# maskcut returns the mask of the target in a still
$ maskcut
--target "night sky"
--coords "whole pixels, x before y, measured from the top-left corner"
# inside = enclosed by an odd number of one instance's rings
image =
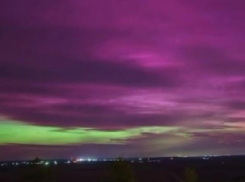
[[[172,156],[245,154],[245,4],[245,0],[48,0],[1,0],[0,7],[0,160],[17,159],[30,159],[38,156],[44,158],[94,157],[141,156]]]

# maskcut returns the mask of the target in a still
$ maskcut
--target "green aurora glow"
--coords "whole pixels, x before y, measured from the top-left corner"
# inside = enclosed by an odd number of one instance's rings
[[[0,121],[0,145],[13,144],[25,144],[48,145],[53,145],[92,144],[124,144],[128,138],[129,139],[143,137],[145,136],[143,135],[148,133],[153,134],[161,134],[175,131],[179,128],[176,127],[166,126],[156,127],[158,126],[143,127],[139,127],[127,129],[119,130],[104,130],[89,128],[78,127],[76,128],[66,128],[51,126],[43,126],[33,125],[17,121]]]

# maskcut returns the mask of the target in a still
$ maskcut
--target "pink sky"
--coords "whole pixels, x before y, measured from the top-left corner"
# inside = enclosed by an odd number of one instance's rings
[[[244,0],[173,0],[169,1],[157,0],[126,0],[122,1],[106,0],[54,0],[50,1],[36,0],[23,0],[17,2],[13,0],[2,0],[0,8],[0,117],[12,121],[19,121],[33,125],[46,126],[73,127],[90,127],[102,130],[119,130],[138,127],[151,126],[177,126],[186,137],[180,137],[177,133],[159,134],[146,134],[141,138],[130,138],[122,145],[78,144],[74,146],[66,145],[61,147],[55,146],[23,145],[19,143],[0,145],[0,155],[2,159],[34,157],[37,153],[41,156],[55,157],[58,150],[61,157],[68,157],[73,155],[118,156],[123,149],[125,156],[203,155],[210,154],[244,154],[245,101],[244,97],[245,85],[245,23],[245,4]],[[5,154],[8,150],[13,148],[15,152]]]

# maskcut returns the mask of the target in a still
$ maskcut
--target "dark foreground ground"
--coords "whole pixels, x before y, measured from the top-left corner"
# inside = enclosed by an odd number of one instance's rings
[[[177,182],[184,178],[184,172],[187,167],[195,168],[198,176],[198,182],[228,182],[239,181],[244,182],[245,172],[245,157],[216,157],[214,158],[203,159],[191,158],[175,158],[171,160],[170,158],[161,159],[155,162],[147,162],[147,160],[138,164],[139,161],[132,163],[132,170],[136,180],[139,182]],[[42,166],[51,170],[54,177],[55,181],[60,182],[102,182],[107,173],[109,169],[113,162],[83,162],[85,163],[71,164],[60,164],[56,165]],[[7,166],[3,167],[0,167],[0,182],[18,182],[23,181],[23,174],[29,173],[31,166]]]

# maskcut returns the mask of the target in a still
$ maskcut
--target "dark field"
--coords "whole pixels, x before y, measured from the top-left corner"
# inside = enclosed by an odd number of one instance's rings
[[[133,174],[137,182],[176,182],[180,181],[185,178],[184,176],[184,172],[186,168],[194,168],[198,177],[197,182],[217,182],[240,181],[244,181],[243,177],[245,177],[245,157],[216,157],[212,158],[205,159],[197,158],[175,158],[172,160],[169,158],[159,158],[154,162],[150,162],[145,159],[140,164],[139,161],[130,164],[132,168]],[[53,180],[57,182],[97,182],[104,181],[106,175],[107,175],[110,168],[115,162],[82,162],[84,163],[68,164],[62,164],[46,166],[39,166],[52,173]],[[0,167],[0,182],[13,182],[26,181],[23,177],[24,175],[29,173],[35,166],[24,166],[8,166]]]

